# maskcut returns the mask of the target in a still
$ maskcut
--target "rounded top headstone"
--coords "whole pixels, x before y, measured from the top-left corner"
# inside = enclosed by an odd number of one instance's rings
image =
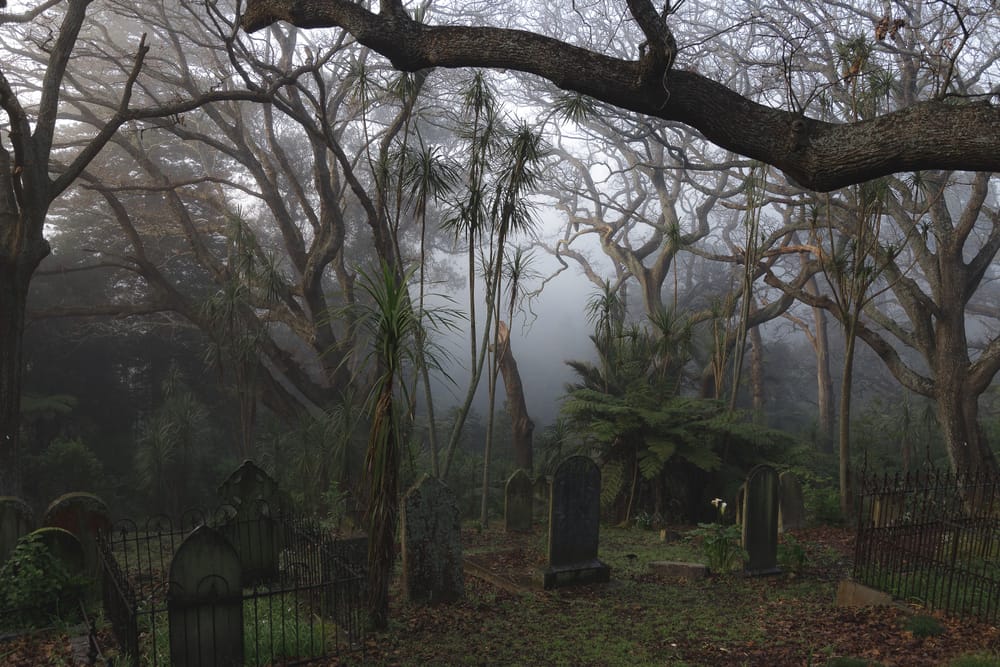
[[[169,576],[169,592],[172,600],[181,601],[201,600],[207,597],[221,597],[242,593],[242,568],[239,556],[231,544],[218,531],[206,526],[200,526],[187,536],[172,559]]]
[[[83,545],[77,537],[69,531],[58,527],[47,526],[33,531],[30,535],[37,536],[55,558],[61,562],[70,574],[78,575],[84,573],[86,569],[86,559]]]

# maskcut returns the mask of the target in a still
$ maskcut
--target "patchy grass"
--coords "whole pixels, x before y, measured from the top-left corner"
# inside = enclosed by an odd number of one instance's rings
[[[544,591],[527,583],[526,573],[544,565],[544,529],[528,535],[509,536],[499,527],[484,531],[465,531],[466,552],[483,568],[515,585],[502,588],[466,573],[466,599],[456,604],[425,607],[405,603],[394,590],[390,631],[370,638],[364,663],[376,665],[668,665],[804,665],[849,664],[917,667],[947,664],[963,655],[992,656],[1000,646],[1000,633],[996,628],[933,615],[944,631],[940,634],[923,636],[906,628],[910,613],[902,608],[848,609],[834,607],[836,584],[848,572],[851,541],[842,529],[803,531],[796,536],[805,556],[796,575],[748,578],[738,574],[691,581],[662,579],[649,570],[650,561],[702,561],[697,545],[686,538],[664,543],[656,531],[602,527],[599,557],[612,567],[612,583]]]

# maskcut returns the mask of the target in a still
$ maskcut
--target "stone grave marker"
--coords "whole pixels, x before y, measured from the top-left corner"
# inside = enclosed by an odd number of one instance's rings
[[[38,537],[52,555],[64,565],[68,573],[72,575],[85,575],[87,565],[85,549],[81,541],[71,532],[62,528],[49,526],[38,529],[29,534]]]
[[[745,482],[740,485],[737,491],[735,506],[735,523],[742,526],[744,513],[744,507],[746,492],[746,484]]]
[[[34,525],[33,512],[28,504],[19,498],[11,496],[0,496],[0,568],[4,564],[15,547],[19,538],[32,531]]]
[[[779,531],[799,530],[805,527],[805,506],[802,486],[797,476],[792,471],[785,471],[779,475]]]
[[[170,567],[167,603],[171,662],[175,667],[191,667],[207,665],[222,667],[242,666],[244,657],[243,628],[242,570],[238,554],[226,538],[212,528],[200,525],[185,539],[174,556]]]
[[[75,492],[65,494],[54,500],[47,509],[43,521],[44,525],[65,529],[77,537],[83,546],[86,562],[86,572],[93,577],[98,574],[99,563],[97,539],[98,532],[110,533],[112,526],[108,508],[104,501],[94,494],[82,492]]]
[[[276,518],[282,507],[281,493],[277,484],[269,475],[250,460],[246,461],[220,485],[219,494],[225,504],[233,508],[233,516],[217,527],[231,543],[239,555],[242,562],[244,583],[248,584],[271,579],[277,576],[281,546],[281,537]]]
[[[777,549],[779,490],[777,472],[769,465],[758,465],[751,470],[747,479],[743,513],[742,536],[743,546],[749,557],[745,568],[747,573],[753,575],[760,575],[777,573]]]
[[[549,566],[539,572],[545,589],[578,583],[605,582],[610,581],[610,568],[598,559],[601,469],[587,456],[571,456],[560,463],[552,479],[550,502],[548,546]]]
[[[460,515],[454,493],[440,479],[424,474],[403,498],[401,520],[403,585],[409,600],[432,603],[450,601],[464,597],[464,579],[462,550],[460,538]]]
[[[513,531],[520,532],[529,532],[532,527],[532,522],[534,486],[527,472],[523,469],[519,469],[511,475],[505,486],[505,529],[509,532]]]

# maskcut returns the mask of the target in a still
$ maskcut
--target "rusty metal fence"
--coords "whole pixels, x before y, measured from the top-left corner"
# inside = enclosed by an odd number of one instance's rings
[[[962,474],[928,470],[904,475],[867,476],[862,479],[858,501],[858,521],[853,576],[856,581],[890,594],[895,598],[960,615],[995,623],[1000,615],[1000,477],[994,473]]]

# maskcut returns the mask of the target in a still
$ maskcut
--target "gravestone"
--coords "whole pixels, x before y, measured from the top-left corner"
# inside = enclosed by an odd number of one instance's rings
[[[511,475],[505,486],[505,527],[508,532],[514,531],[527,532],[531,530],[532,521],[534,485],[525,470],[519,469]]]
[[[779,490],[777,472],[769,465],[758,465],[751,470],[747,478],[743,513],[742,536],[743,548],[747,551],[749,558],[745,568],[747,573],[753,575],[773,574],[781,571],[777,568],[778,500]]]
[[[244,657],[243,626],[242,573],[239,556],[226,538],[212,528],[200,525],[185,539],[174,556],[170,566],[167,602],[171,664],[177,667],[192,667],[206,665],[225,667],[242,666]]]
[[[798,530],[805,527],[805,507],[802,486],[797,476],[789,470],[779,474],[779,533],[791,530]]]
[[[549,566],[540,571],[544,588],[548,589],[560,586],[579,583],[606,582],[610,581],[610,568],[598,559],[600,504],[600,468],[587,456],[571,456],[560,463],[552,479],[550,501],[548,546]]]
[[[278,485],[269,475],[250,460],[246,461],[220,485],[219,494],[224,503],[233,508],[232,517],[217,527],[239,553],[243,569],[243,581],[248,585],[277,577],[282,540],[276,519],[283,505]]]
[[[84,575],[87,565],[85,549],[81,541],[70,531],[57,527],[43,527],[34,531],[29,535],[36,536],[54,557],[62,563],[68,573],[72,575]]]
[[[403,584],[409,600],[435,603],[454,600],[464,596],[464,579],[460,529],[460,515],[454,493],[440,480],[425,474],[404,496],[401,516]]]
[[[11,496],[0,496],[0,568],[4,564],[15,547],[19,538],[28,533],[32,530],[34,523],[33,513],[29,505],[19,498]]]
[[[52,502],[47,509],[43,521],[44,525],[65,529],[77,537],[83,546],[86,562],[86,572],[93,577],[98,574],[99,564],[97,537],[99,532],[110,533],[112,526],[107,505],[96,495],[83,492],[66,493]]]

